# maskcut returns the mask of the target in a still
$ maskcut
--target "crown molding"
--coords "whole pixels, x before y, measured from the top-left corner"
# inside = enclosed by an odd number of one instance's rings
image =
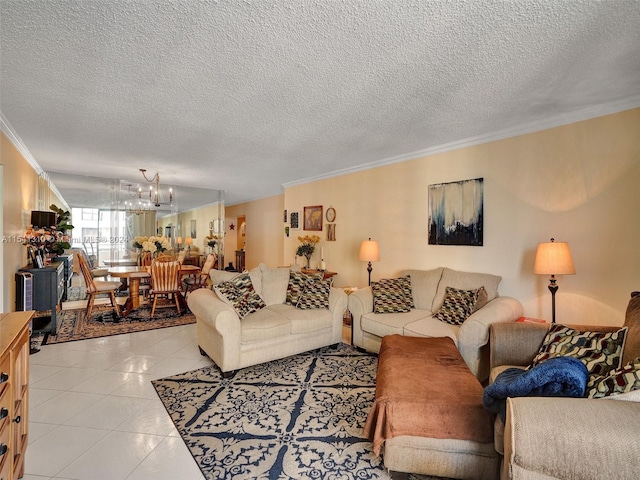
[[[640,95],[586,108],[568,113],[559,114],[540,120],[456,141],[420,150],[386,158],[352,167],[338,170],[282,184],[285,189],[295,186],[353,173],[370,169],[420,158],[505,139],[571,124],[640,107]]]

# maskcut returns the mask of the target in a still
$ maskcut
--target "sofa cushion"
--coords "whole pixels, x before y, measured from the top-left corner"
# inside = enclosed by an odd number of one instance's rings
[[[290,331],[290,319],[280,314],[272,308],[268,307],[249,314],[242,320],[241,337],[241,343],[247,343],[262,342],[270,339],[286,337]]]
[[[413,309],[408,312],[402,313],[383,314],[369,313],[362,315],[361,320],[361,327],[363,331],[380,337],[387,335],[395,334],[404,335],[404,326],[419,319],[432,316],[429,311]]]
[[[439,321],[430,315],[404,325],[403,335],[407,336],[430,337],[450,337],[457,346],[459,326],[449,324]]]
[[[231,279],[214,286],[214,290],[221,300],[230,305],[241,319],[245,318],[249,314],[267,306],[260,296],[255,292],[250,275],[246,272],[237,275]]]
[[[302,310],[311,309],[329,309],[329,298],[332,282],[332,279],[311,281],[307,283],[304,290],[300,296],[295,308]]]
[[[209,271],[209,275],[214,286],[225,281],[228,281],[234,278],[238,275],[238,272],[233,272],[221,270],[212,269]]]
[[[437,291],[442,275],[444,269],[441,267],[431,270],[405,270],[399,273],[403,276],[409,275],[411,282],[412,296],[416,309],[425,310],[432,312],[433,301]]]
[[[432,304],[430,308],[433,312],[437,311],[443,303],[446,295],[446,287],[451,287],[462,290],[468,290],[477,289],[484,286],[487,296],[487,303],[498,296],[498,286],[501,281],[502,277],[490,274],[458,271],[447,268],[443,268],[442,277]]]
[[[640,357],[629,362],[624,366],[618,369],[610,371],[609,375],[598,377],[588,391],[588,398],[599,398],[626,393],[631,391],[640,390]]]
[[[260,293],[267,306],[275,304],[283,304],[286,300],[287,290],[290,273],[290,268],[270,268],[266,265],[261,263],[259,267],[261,274],[262,291]]]
[[[533,358],[531,368],[550,358],[561,356],[569,356],[581,360],[587,367],[590,376],[587,388],[591,388],[598,376],[607,375],[610,371],[619,368],[627,330],[626,326],[614,332],[579,331],[560,324],[554,324],[550,328],[545,337],[537,355]]]
[[[315,309],[301,310],[289,305],[283,304],[270,306],[269,309],[289,319],[290,323],[290,334],[301,334],[313,332],[333,327],[333,321],[332,313],[328,310],[324,309]]]
[[[410,292],[410,277],[405,277],[409,290],[409,294],[407,295],[406,285],[401,282],[397,282],[396,279],[388,279],[375,282],[371,282],[373,298],[373,313],[396,313],[407,312],[412,308],[413,302]]]
[[[445,297],[442,305],[433,315],[435,319],[454,325],[461,325],[473,312],[480,295],[481,290],[484,290],[484,287],[470,290],[462,290],[447,286],[445,290]]]
[[[640,356],[640,291],[631,292],[631,298],[627,306],[624,324],[623,326],[629,327],[621,364],[625,365],[633,359]]]

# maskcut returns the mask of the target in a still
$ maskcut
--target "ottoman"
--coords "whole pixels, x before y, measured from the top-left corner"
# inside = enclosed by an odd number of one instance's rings
[[[364,434],[373,441],[374,451],[378,456],[383,452],[384,465],[398,478],[397,472],[406,472],[464,479],[498,479],[500,458],[494,447],[493,436],[493,416],[482,405],[483,387],[467,366],[451,338],[435,338],[409,337],[398,335],[383,336],[379,355],[376,382],[376,397],[364,428]]]

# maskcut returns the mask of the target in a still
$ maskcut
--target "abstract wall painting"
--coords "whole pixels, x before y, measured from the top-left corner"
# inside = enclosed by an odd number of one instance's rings
[[[429,212],[428,245],[458,245],[483,246],[483,178],[469,180],[429,185]]]

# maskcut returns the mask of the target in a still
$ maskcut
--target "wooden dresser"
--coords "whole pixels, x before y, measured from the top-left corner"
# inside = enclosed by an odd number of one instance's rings
[[[0,347],[1,351],[0,364],[0,480],[14,480],[22,477],[24,473],[24,460],[28,439],[28,398],[29,376],[30,332],[30,323],[35,311],[22,311],[0,314]]]

